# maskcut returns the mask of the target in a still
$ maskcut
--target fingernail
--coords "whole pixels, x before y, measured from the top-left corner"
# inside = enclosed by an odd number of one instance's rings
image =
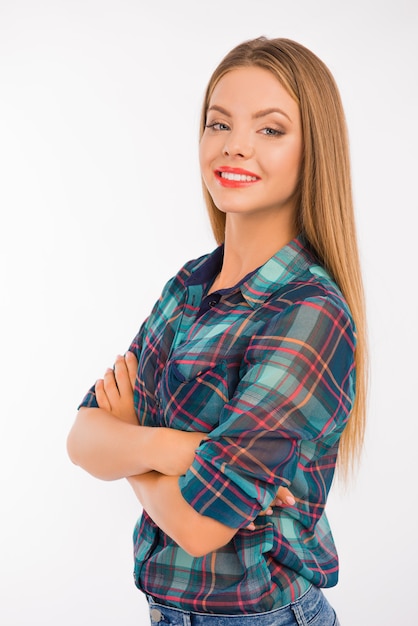
[[[273,510],[272,508],[268,508],[266,511],[266,515],[271,515],[273,514]]]
[[[248,530],[255,530],[255,525],[254,523],[250,523],[247,527]]]
[[[276,506],[282,506],[283,504],[282,500],[278,498],[276,498],[275,502]]]
[[[286,503],[292,506],[296,504],[296,500],[291,496],[287,496],[285,499]]]

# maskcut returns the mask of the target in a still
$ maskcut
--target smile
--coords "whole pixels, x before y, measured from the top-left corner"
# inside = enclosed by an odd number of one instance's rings
[[[257,177],[248,175],[239,174],[228,172],[220,172],[218,175],[222,178],[227,180],[234,181],[249,182],[258,180],[257,179]]]
[[[236,168],[231,168],[223,167],[216,170],[215,174],[219,182],[223,186],[231,187],[246,186],[252,184],[260,180],[260,177],[248,171]]]

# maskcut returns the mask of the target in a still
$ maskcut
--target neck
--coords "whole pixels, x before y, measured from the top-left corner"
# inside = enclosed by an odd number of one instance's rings
[[[250,215],[228,214],[226,221],[224,257],[221,271],[210,291],[231,287],[236,284],[249,273],[261,266],[279,250],[297,235],[293,214],[284,215],[278,211],[262,218],[258,215]]]

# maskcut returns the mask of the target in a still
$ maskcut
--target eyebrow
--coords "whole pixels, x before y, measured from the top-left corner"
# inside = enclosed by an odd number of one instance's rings
[[[280,108],[273,107],[271,108],[264,109],[255,113],[252,117],[255,119],[259,119],[268,115],[272,113],[278,113],[283,116],[287,118],[291,122],[292,122],[291,118]],[[207,109],[207,112],[214,110],[219,112],[229,117],[232,115],[224,108],[217,105],[213,105]]]

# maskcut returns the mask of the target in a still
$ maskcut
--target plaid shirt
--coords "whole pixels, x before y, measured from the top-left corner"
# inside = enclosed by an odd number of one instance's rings
[[[353,404],[355,379],[354,360],[355,335],[350,312],[337,286],[311,254],[299,236],[236,287],[205,295],[222,264],[223,248],[186,264],[165,287],[161,297],[129,348],[140,360],[134,399],[140,424],[208,432],[211,437],[200,445],[190,470],[178,479],[183,497],[197,511],[239,530],[229,544],[203,557],[191,557],[155,525],[145,511],[134,531],[135,581],[139,588],[163,602],[191,611],[242,614],[267,611],[295,600],[312,584],[321,587],[335,586],[338,576],[338,558],[324,509],[334,472],[338,443]],[[295,507],[275,508],[272,516],[258,516],[271,504],[280,485],[290,486],[297,501]],[[97,406],[92,389],[82,403],[86,406]],[[254,519],[257,530],[245,530]]]

